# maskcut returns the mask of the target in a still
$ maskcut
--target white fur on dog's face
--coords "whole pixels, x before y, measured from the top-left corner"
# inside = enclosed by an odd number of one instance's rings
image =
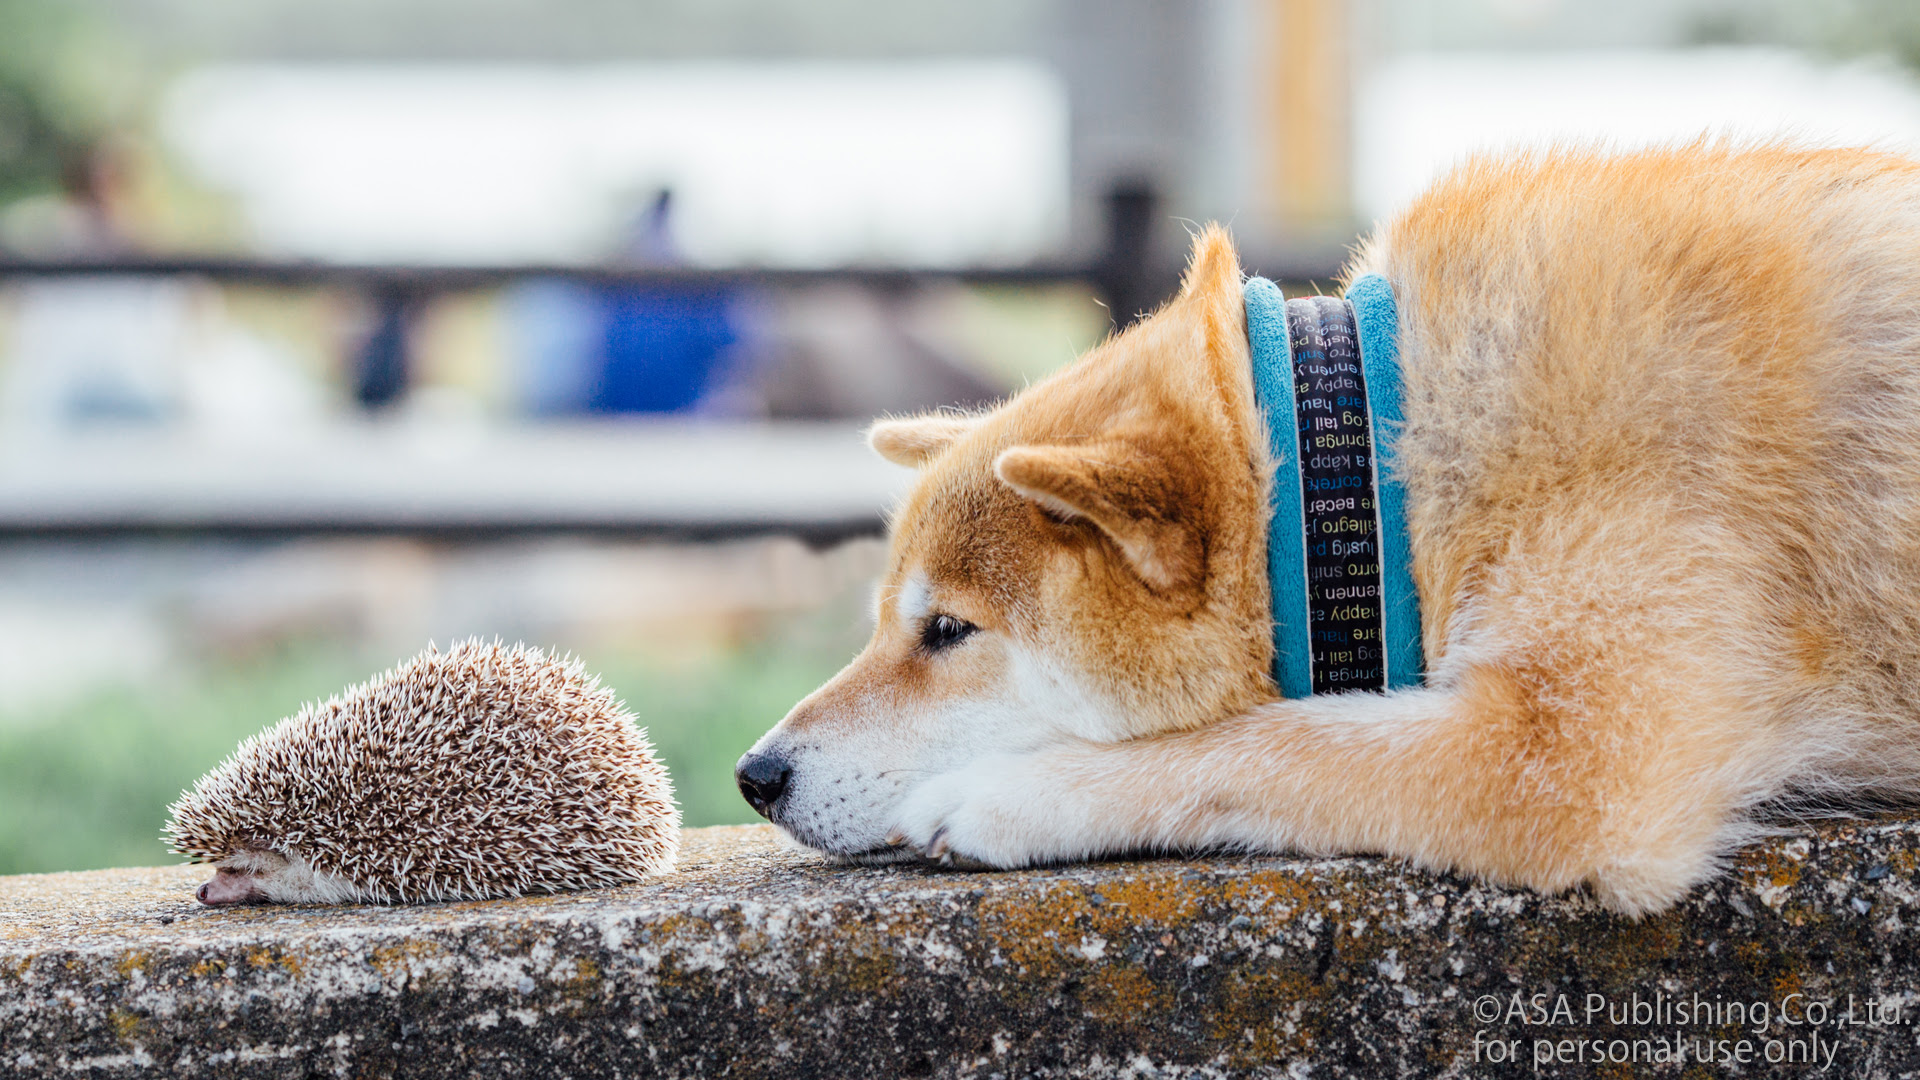
[[[915,570],[880,592],[876,639],[840,675],[796,706],[784,721],[760,740],[750,753],[778,755],[791,770],[791,780],[772,817],[798,843],[837,855],[883,860],[897,856],[890,840],[907,794],[922,782],[992,754],[1027,751],[1066,738],[1104,740],[1119,737],[1114,710],[1083,675],[1050,658],[1035,642],[1021,641],[1009,621],[931,585],[925,573]],[[929,652],[923,644],[925,625],[943,614],[979,627],[957,643]]]

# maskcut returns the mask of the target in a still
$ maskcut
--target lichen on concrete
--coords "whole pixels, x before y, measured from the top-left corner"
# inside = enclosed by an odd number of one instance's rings
[[[191,895],[200,873],[187,867],[0,878],[0,1075],[767,1077],[1794,1075],[1896,1076],[1920,1071],[1919,1012],[1920,824],[1893,819],[1827,825],[1780,837],[1739,856],[1731,872],[1665,915],[1634,923],[1577,894],[1547,899],[1363,857],[1155,859],[1010,873],[839,867],[781,845],[767,826],[689,831],[680,872],[646,885],[512,900],[399,907],[200,908]]]

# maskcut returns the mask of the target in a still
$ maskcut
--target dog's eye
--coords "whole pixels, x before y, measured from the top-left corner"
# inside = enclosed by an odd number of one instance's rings
[[[928,619],[922,630],[920,646],[927,652],[936,652],[952,646],[972,635],[979,628],[973,624],[949,615],[941,614]]]

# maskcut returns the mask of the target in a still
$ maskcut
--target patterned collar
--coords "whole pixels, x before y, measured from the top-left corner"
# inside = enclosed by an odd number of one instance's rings
[[[1404,483],[1379,466],[1379,454],[1389,457],[1402,420],[1397,307],[1390,284],[1376,274],[1355,280],[1343,298],[1320,296],[1286,300],[1274,282],[1258,277],[1245,282],[1245,306],[1256,397],[1266,421],[1274,475],[1268,521],[1268,564],[1276,649],[1273,675],[1284,697],[1419,685],[1423,666],[1418,597],[1413,586]]]

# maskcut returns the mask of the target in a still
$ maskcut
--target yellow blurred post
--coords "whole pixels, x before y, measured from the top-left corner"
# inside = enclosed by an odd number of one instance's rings
[[[1352,82],[1348,0],[1265,0],[1266,44],[1262,66],[1268,74],[1267,188],[1271,195],[1275,221],[1286,236],[1299,238],[1321,236],[1350,228],[1352,216],[1350,189]]]

